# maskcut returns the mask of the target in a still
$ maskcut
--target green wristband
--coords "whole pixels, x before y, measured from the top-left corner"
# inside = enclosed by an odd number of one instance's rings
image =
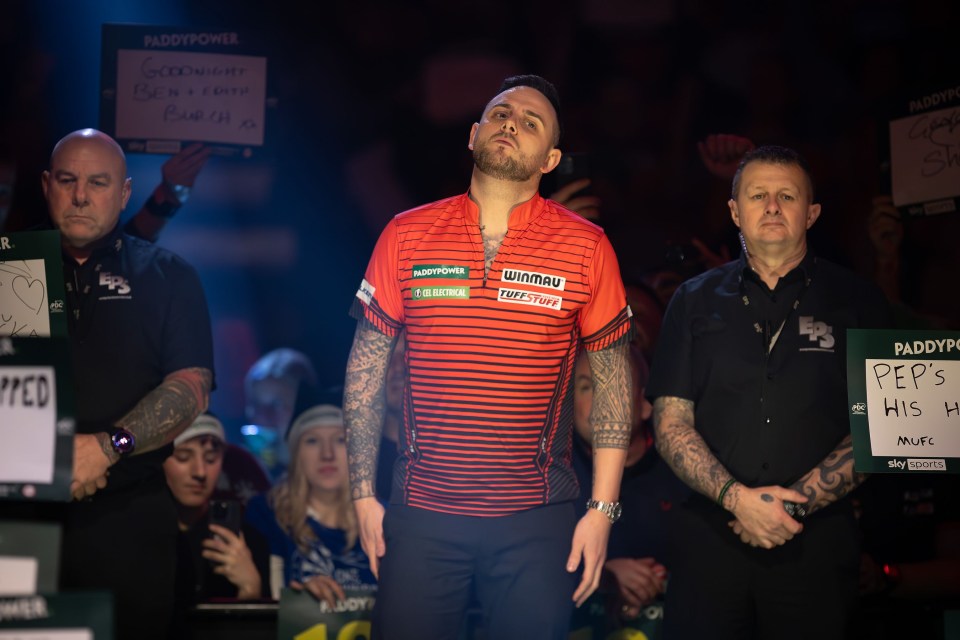
[[[723,500],[730,487],[737,481],[733,478],[730,478],[724,485],[720,491],[717,498],[717,504],[723,509]]]

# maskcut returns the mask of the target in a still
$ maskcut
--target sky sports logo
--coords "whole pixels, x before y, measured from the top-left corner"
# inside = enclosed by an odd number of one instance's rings
[[[893,469],[912,471],[947,471],[947,467],[945,459],[924,458],[926,459],[894,459],[888,460],[888,468]]]

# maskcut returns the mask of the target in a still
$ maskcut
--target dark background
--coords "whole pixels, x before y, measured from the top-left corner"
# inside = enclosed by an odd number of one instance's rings
[[[391,215],[411,206],[465,191],[472,162],[466,147],[469,128],[506,74],[536,72],[556,83],[563,99],[564,150],[590,153],[595,192],[603,198],[601,221],[618,251],[625,279],[635,279],[663,264],[667,247],[697,237],[713,248],[736,243],[726,204],[730,185],[705,171],[695,144],[710,133],[739,133],[757,142],[793,145],[811,160],[824,209],[811,240],[820,253],[871,275],[872,255],[865,228],[873,197],[884,192],[882,125],[908,98],[960,84],[958,3],[945,0],[837,0],[827,3],[711,2],[707,0],[534,0],[530,2],[335,0],[329,2],[123,1],[10,0],[0,3],[0,161],[17,169],[7,231],[25,228],[45,217],[38,179],[53,145],[63,134],[99,123],[100,26],[108,22],[246,29],[268,45],[270,75],[279,97],[277,125],[268,133],[274,158],[246,161],[213,158],[201,174],[191,200],[164,233],[160,243],[187,257],[201,272],[213,313],[218,384],[211,407],[228,421],[240,420],[242,374],[258,355],[281,345],[302,350],[315,361],[324,385],[339,385],[355,324],[346,315],[377,234]],[[959,326],[957,274],[958,214],[949,214],[906,223],[904,299],[912,308],[951,328]],[[129,155],[134,194],[126,215],[132,215],[159,181],[163,156]]]

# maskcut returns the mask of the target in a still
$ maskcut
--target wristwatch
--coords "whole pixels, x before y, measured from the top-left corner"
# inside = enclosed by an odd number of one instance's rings
[[[193,188],[185,185],[176,184],[164,181],[164,184],[175,197],[181,206],[186,203]]]
[[[588,509],[596,509],[605,515],[610,519],[611,523],[615,523],[621,516],[622,510],[621,502],[608,502],[591,499],[587,501],[586,505]]]
[[[135,438],[132,433],[122,428],[117,428],[112,433],[110,438],[112,448],[122,457],[128,456],[134,452],[135,448]]]

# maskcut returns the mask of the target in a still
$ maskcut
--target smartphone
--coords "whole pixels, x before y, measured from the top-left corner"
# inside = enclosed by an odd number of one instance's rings
[[[240,534],[242,522],[242,508],[240,502],[236,500],[211,500],[209,504],[209,523],[220,525],[238,535]]]

